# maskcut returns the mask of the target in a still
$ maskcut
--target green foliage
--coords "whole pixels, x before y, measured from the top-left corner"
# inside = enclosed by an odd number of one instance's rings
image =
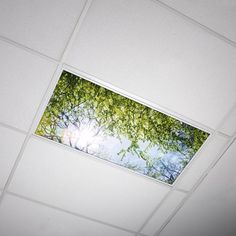
[[[151,159],[146,152],[157,144],[163,153],[168,152],[178,152],[185,156],[184,165],[189,162],[191,158],[201,146],[208,136],[208,133],[202,131],[173,118],[111,91],[64,71],[55,89],[36,131],[37,134],[59,142],[61,142],[61,138],[57,133],[57,127],[66,128],[70,123],[75,124],[80,122],[81,118],[87,118],[95,120],[98,127],[102,127],[107,134],[119,138],[123,135],[131,141],[131,145],[125,150],[120,150],[119,154],[122,158],[128,153],[134,153],[138,156],[146,161],[147,165],[152,166]],[[139,141],[149,143],[145,150],[140,148]]]

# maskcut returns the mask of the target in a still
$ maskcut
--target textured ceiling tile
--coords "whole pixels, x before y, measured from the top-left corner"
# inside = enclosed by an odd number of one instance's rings
[[[213,135],[210,139],[208,143],[207,142],[200,152],[199,152],[196,157],[187,169],[183,172],[183,176],[180,176],[179,182],[175,183],[177,187],[184,190],[189,191],[199,179],[207,169],[219,156],[220,152],[222,151],[229,140],[226,138],[222,136],[218,135]]]
[[[195,20],[204,25],[236,42],[236,33],[235,29],[236,15],[236,4],[235,0],[225,0],[221,1],[217,0],[177,0],[179,1],[171,0],[160,0],[163,2],[179,11]]]
[[[25,136],[25,135],[22,134],[7,128],[1,127],[0,125],[0,142],[1,146],[0,151],[0,188],[3,188],[6,183],[8,177],[10,173],[16,159],[24,140]]]
[[[228,115],[219,129],[222,132],[231,136],[235,135],[236,131],[236,108],[234,108],[234,110]]]
[[[16,235],[23,236],[53,236],[51,235],[63,236],[67,235],[72,236],[76,236],[81,235],[86,236],[90,236],[94,235],[99,236],[132,236],[133,234],[114,228],[104,225],[88,220],[63,212],[35,203],[9,195],[6,195],[0,209],[0,234],[6,236],[12,236]]]
[[[188,22],[184,19],[151,1],[141,0],[124,1],[120,0],[95,0],[91,6],[66,60],[67,64],[93,75],[110,84],[162,106],[201,123],[215,129],[233,105],[236,100],[235,88],[236,84],[235,76],[236,70],[236,50],[231,46],[209,34],[202,29]]]
[[[33,138],[29,143],[18,168],[15,173],[14,178],[10,187],[10,191],[57,206],[61,208],[116,225],[133,230],[138,230],[139,228],[157,204],[163,199],[170,189],[167,185],[156,182],[136,174],[117,166],[110,164],[105,161],[96,159],[78,151],[75,151],[57,144],[53,144],[49,141],[38,138]]]
[[[178,205],[179,205],[186,195],[185,193],[177,191],[173,191],[160,206],[159,208],[152,217],[143,229],[142,232],[143,233],[151,236],[155,234],[161,227]]]
[[[28,47],[50,56],[54,58],[59,59],[63,51],[79,17],[85,2],[85,0],[59,0],[61,1],[53,0],[48,1],[46,0],[37,1],[27,0],[16,1],[0,0],[0,35],[2,35]]]
[[[26,131],[28,130],[43,96],[46,91],[48,85],[56,68],[55,64],[15,47],[3,42],[0,42],[0,62],[1,66],[0,70],[1,74],[0,81],[0,108],[2,112],[0,114],[0,122],[7,124]]]
[[[235,156],[236,152],[236,143],[232,144],[232,145],[216,165],[182,208],[170,222],[159,236],[168,236],[172,235],[181,236],[220,236],[224,235],[231,236],[235,236],[236,232],[235,217],[236,219],[236,177],[235,170],[236,160]]]

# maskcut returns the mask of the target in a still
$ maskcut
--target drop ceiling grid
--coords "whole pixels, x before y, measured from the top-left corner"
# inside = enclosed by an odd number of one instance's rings
[[[4,196],[5,192],[6,192],[13,177],[15,171],[20,161],[25,148],[31,136],[34,132],[38,122],[40,119],[44,109],[45,109],[45,103],[48,102],[50,94],[52,94],[55,84],[62,70],[62,66],[64,58],[64,57],[69,49],[71,43],[72,43],[74,35],[77,34],[77,33],[85,15],[89,8],[92,1],[93,0],[87,0],[82,12],[78,19],[75,27],[66,45],[60,60],[57,65],[57,68],[55,72],[52,77],[51,81],[48,86],[45,92],[38,108],[28,130],[27,135],[20,151],[17,158],[14,166],[13,167],[0,199],[0,205]],[[21,49],[28,51],[36,56],[43,57],[44,59],[48,59],[51,63],[52,59],[51,58],[39,52],[22,45],[14,42],[15,41],[5,39],[4,37],[0,38],[0,39]],[[55,62],[55,60],[52,61]]]
[[[181,182],[182,179],[186,178],[187,170],[191,170],[191,166],[197,161],[198,157],[198,155],[200,156],[203,149],[207,148],[208,143],[214,140],[214,136],[217,134],[221,136],[221,133],[220,135],[217,131],[209,137],[207,141],[207,143],[205,143],[194,157],[189,164],[176,180],[167,196],[157,205],[153,211],[140,228],[138,232],[140,233],[144,233],[143,231],[145,227],[147,227],[152,218],[165,203],[168,204],[168,198],[170,198],[176,191],[178,192],[182,192],[186,194],[184,198],[174,207],[172,213],[167,217],[166,218],[163,223],[159,229],[157,229],[157,233],[154,235],[156,236],[160,235],[159,234],[162,230],[181,208],[185,203],[191,196],[204,179],[211,170],[220,159],[228,148],[229,148],[234,138],[229,138],[228,136],[222,135],[226,140],[228,140],[224,145],[224,146],[220,148],[220,152],[218,153],[217,154],[213,161],[210,162],[208,167],[206,168],[205,169],[198,179],[197,182],[193,183],[193,185],[190,190],[184,190],[179,186]]]
[[[135,234],[137,233],[133,231],[125,228],[120,227],[116,225],[110,224],[106,222],[101,221],[101,220],[88,217],[81,214],[76,213],[72,211],[67,210],[59,207],[48,204],[44,202],[40,201],[15,193],[8,191],[6,195],[13,196],[19,199],[24,199],[22,200],[28,201],[37,205],[51,209],[52,209],[65,214],[74,216],[77,218],[83,219],[89,222],[92,222],[109,227],[126,232],[131,234]],[[146,234],[141,233],[137,235],[143,236],[147,236]],[[0,192],[1,194],[1,189]]]
[[[8,191],[9,186],[13,178],[15,172],[21,160],[22,156],[29,141],[35,129],[35,121],[39,121],[40,110],[44,103],[50,90],[52,91],[52,85],[54,80],[58,78],[57,72],[61,70],[63,59],[63,57],[66,53],[67,47],[68,49],[71,42],[70,42],[73,38],[73,34],[76,34],[79,26],[80,26],[81,22],[89,7],[92,1],[88,0],[83,10],[83,12],[79,17],[78,21],[74,30],[66,46],[60,61],[59,62],[57,68],[58,68],[54,74],[45,92],[41,102],[38,108],[28,131],[25,139],[18,154],[15,162],[12,168],[5,185],[3,189],[2,190],[0,198],[0,205],[1,205],[4,199],[4,198]],[[36,56],[42,57],[47,60],[55,62],[55,60],[39,52],[20,44],[13,41],[14,40],[7,39],[1,35],[0,40],[15,46],[20,49],[24,50],[33,54]],[[20,130],[14,127],[10,127],[13,129],[19,131]],[[2,124],[4,125],[1,126],[5,126],[9,128],[9,125]],[[22,132],[21,129],[20,132]]]
[[[228,136],[226,134],[225,136],[228,138]],[[208,33],[209,33],[209,32],[208,31]],[[216,36],[216,35],[215,34],[215,36]],[[222,38],[221,37],[221,39],[222,39]]]
[[[173,192],[178,192],[187,194],[187,192],[179,190],[174,187],[172,187],[168,194],[166,196],[161,202],[159,202],[151,213],[143,223],[140,227],[135,236],[138,236],[139,233],[143,233],[143,229],[147,226],[152,219],[157,212],[158,214],[159,209],[165,204],[167,203],[168,205],[168,199],[175,193]],[[172,211],[174,212],[175,210],[178,206],[177,204]],[[163,224],[167,221],[165,219]]]
[[[165,0],[150,0],[174,13],[175,14],[181,17],[182,17],[189,22],[197,26],[198,27],[202,28],[203,30],[216,37],[228,44],[233,45],[231,46],[236,47],[236,42],[232,40],[220,33],[215,30],[214,30],[206,25],[201,23],[193,18],[185,14],[181,11],[176,9],[176,8],[171,6],[170,4],[166,3],[165,4]]]
[[[45,106],[46,102],[50,96],[48,95],[51,94],[53,90],[52,89],[54,86],[58,78],[58,71],[62,71],[61,70],[63,67],[63,63],[64,57],[62,57],[58,64],[58,68],[57,73],[53,76],[52,81],[49,87],[46,92],[42,101],[39,109],[35,118],[34,119],[33,123],[31,126],[30,130],[27,135],[27,139],[24,144],[23,143],[22,149],[18,156],[16,163],[12,170],[11,174],[10,174],[8,182],[5,189],[4,188],[3,193],[1,199],[3,199],[4,195],[7,191],[7,189],[12,178],[15,170],[17,166],[24,151],[24,149],[28,141],[33,133],[35,128],[35,123],[36,125],[41,116],[41,112],[42,112]],[[47,59],[51,61],[51,58],[43,55],[33,50],[26,47],[13,42],[14,41],[6,40],[3,38],[0,39],[3,40],[7,41],[15,46],[17,45],[20,48],[24,50],[29,51],[34,54],[38,56],[46,57]],[[69,42],[64,52],[64,56],[67,53],[70,48],[72,41]],[[75,30],[74,34],[72,35],[71,39],[73,39],[78,32]],[[3,124],[3,126],[9,126],[4,124]],[[77,24],[80,25],[81,21]],[[90,1],[89,0],[90,3],[89,4],[92,2]]]
[[[46,214],[47,217],[50,218],[51,224],[52,224],[48,232],[47,229],[44,235],[51,235],[51,230],[56,226],[56,230],[59,235],[77,235],[81,231],[81,235],[91,235],[91,231],[90,228],[93,227],[95,228],[91,230],[97,232],[96,235],[113,235],[110,233],[113,231],[117,231],[115,235],[121,235],[130,236],[134,235],[134,232],[123,228],[106,223],[96,219],[91,218],[66,210],[62,208],[53,206],[21,195],[8,191],[4,199],[4,203],[3,207],[6,208],[6,204],[10,197],[16,201],[20,202],[24,202],[24,210],[19,210],[18,208],[22,207],[21,204],[17,204],[14,208],[14,201],[10,206],[10,217],[7,221],[1,222],[0,220],[0,225],[10,224],[12,226],[13,222],[16,222],[19,226],[19,222],[22,218],[24,223],[20,222],[23,226],[26,225],[31,224],[31,219],[34,224],[36,223],[36,227],[32,233],[34,235],[38,233],[42,236],[41,231],[38,231],[38,220],[42,225],[42,220],[38,219],[38,212],[34,210],[29,211],[29,205],[34,206],[34,208],[43,209],[49,212],[54,213],[54,217],[50,214]],[[58,219],[58,215],[67,218],[73,218],[77,226],[77,227],[73,226],[72,228],[68,228],[68,226],[64,220],[57,225],[54,221]],[[87,223],[86,232],[84,232],[84,229],[81,230],[81,226],[80,221]],[[105,234],[101,234],[100,230],[110,228],[110,232],[108,232]],[[7,207],[4,214],[9,214],[9,203]],[[60,228],[61,224],[66,226],[66,229],[65,226],[61,232]],[[32,224],[26,232],[32,231]],[[45,222],[45,212],[42,216]],[[2,218],[2,211],[0,211],[0,218]],[[28,214],[33,211],[34,216]],[[143,234],[139,234],[139,236],[148,236]],[[33,222],[36,216],[37,222]],[[17,231],[18,225],[14,225]],[[27,213],[22,215],[23,211]],[[21,232],[22,228],[19,228],[20,232]],[[23,228],[23,232],[25,236],[25,232]],[[96,230],[98,226],[98,231]],[[14,233],[10,235],[15,235]],[[75,228],[77,228],[76,232]],[[93,231],[93,235],[95,235]],[[30,219],[27,218],[30,217]]]
[[[236,46],[235,35],[232,22],[235,22],[235,18],[232,18],[233,16],[232,12],[236,5],[232,0],[228,0],[220,2],[216,1],[197,1],[193,2],[184,0],[180,0],[179,2],[170,0],[152,0],[161,5],[167,8],[179,15],[183,17],[193,23],[203,28],[211,34],[215,35],[215,36],[220,38],[233,46]],[[219,24],[219,21],[223,21],[222,25]],[[210,6],[213,8],[208,11],[208,9]],[[221,12],[217,12],[217,10],[221,10]],[[231,10],[231,12],[227,12],[227,10]],[[224,26],[227,30],[225,32]]]
[[[18,48],[23,50],[24,51],[29,52],[31,54],[44,59],[50,61],[48,62],[59,63],[59,60],[58,60],[47,55],[33,49],[34,48],[27,47],[27,46],[13,40],[5,37],[6,36],[0,35],[0,39],[1,41],[12,45]]]
[[[40,113],[40,109],[42,111],[44,110],[40,108],[44,105],[41,104],[45,104],[45,101],[48,101],[50,90],[52,94],[53,88],[54,86],[62,69],[62,65],[63,57],[62,55],[62,59],[59,62],[57,71],[55,72],[51,82],[48,87],[45,93],[41,103],[33,121],[28,132],[27,131],[27,136],[18,155],[17,159],[13,167],[6,184],[4,188],[0,199],[1,203],[6,195],[7,195],[8,191],[9,184],[10,184],[16,169],[21,160],[23,154],[28,142],[33,134],[35,129],[35,125],[40,118],[41,117]],[[18,47],[27,51],[31,51],[29,52],[38,56],[46,58],[50,60],[51,62],[51,58],[44,55],[28,48],[18,44],[10,40],[4,40],[6,39],[3,40],[8,42],[7,43],[13,44]],[[88,1],[87,7],[86,11],[87,10],[89,6],[91,2],[92,1]],[[70,40],[69,42],[66,48],[67,48],[69,48]],[[63,56],[64,55],[65,55],[67,49],[65,49]],[[78,26],[79,26],[81,22],[79,21],[77,25]],[[18,129],[12,127],[12,129],[16,129],[18,132]],[[103,224],[108,225],[110,224],[103,223]],[[79,217],[84,217],[86,220],[86,217],[82,216]],[[71,37],[73,40],[73,35]],[[145,235],[143,234],[138,234],[141,235]],[[76,32],[76,28],[75,31],[73,32]],[[116,226],[111,226],[114,227]]]
[[[188,193],[184,200],[174,209],[172,213],[166,220],[162,225],[157,231],[155,234],[155,236],[160,236],[163,230],[171,221],[178,212],[184,205],[188,200],[194,193],[207,176],[212,170],[214,167],[220,160],[233,143],[235,139],[234,137],[230,139],[229,139],[227,144],[226,145],[222,150],[216,159],[206,170],[200,178],[195,184],[192,188]]]
[[[219,133],[226,134],[227,132],[227,136],[232,137],[236,136],[236,128],[234,126],[236,118],[236,101],[234,105],[230,110],[225,116],[221,123],[219,125],[219,129],[218,127]]]
[[[60,207],[85,216],[89,216],[95,219],[99,219],[105,222],[125,228],[136,230],[152,210],[158,201],[164,198],[170,188],[164,184],[146,179],[139,175],[134,175],[130,172],[109,163],[105,164],[99,159],[93,158],[86,154],[61,145],[51,141],[36,136],[31,139],[22,160],[11,184],[9,191],[34,199],[45,202],[51,205]],[[88,166],[94,175],[87,174]],[[45,194],[39,189],[49,189]],[[40,153],[41,159],[33,154]],[[90,201],[92,195],[97,201]],[[133,199],[132,204],[129,204],[129,198]],[[121,217],[125,211],[125,218]],[[133,221],[125,220],[127,217]],[[112,200],[115,195],[117,199]],[[98,192],[93,190],[98,188]],[[102,211],[102,216],[98,213]],[[41,176],[42,170],[44,174]],[[105,177],[110,175],[110,178]],[[83,184],[86,180],[86,185]]]
[[[198,211],[197,209],[193,210],[192,213],[185,213],[185,216],[182,215],[182,220],[186,215],[187,217],[192,216],[188,219],[192,222],[190,223],[189,221],[190,227],[186,226],[190,232],[194,235],[199,235],[199,233],[202,235],[235,235],[235,223],[234,221],[235,217],[235,181],[230,181],[235,179],[235,172],[231,170],[234,165],[235,149],[235,143],[236,137],[231,139],[231,140],[228,146],[220,158],[221,160],[216,162],[208,176],[198,185],[191,197],[189,197],[181,207],[174,213],[174,217],[170,217],[169,219],[163,227],[157,231],[156,236],[162,235],[162,233],[167,236],[166,231],[170,230],[174,224],[175,225],[175,229],[180,227],[180,231],[186,231],[181,229],[180,224],[176,225],[176,220],[180,220],[179,214],[184,211],[188,206],[188,210],[195,208],[195,204],[188,204],[197,196],[199,196],[200,191],[202,195],[202,198],[197,207],[199,210],[203,205],[203,210]],[[218,221],[219,225],[217,225],[217,214],[213,213],[212,215],[213,208],[217,210],[219,217],[220,215],[222,220]],[[221,176],[221,173],[219,173],[219,168],[224,169],[224,175]],[[174,230],[176,235],[184,235],[177,230]],[[233,224],[232,223],[225,226],[232,218]],[[203,186],[205,187],[205,191],[201,191]],[[207,201],[203,202],[205,197],[208,198]],[[204,210],[204,204],[207,209],[208,210]],[[196,212],[197,218],[193,216]],[[210,204],[210,209],[206,206]],[[204,214],[208,214],[207,219]],[[203,221],[204,223],[200,223],[197,221]],[[225,203],[228,207],[224,208]],[[218,195],[222,195],[219,199]],[[196,227],[192,227],[194,223]],[[212,176],[216,177],[213,180]],[[215,193],[216,188],[218,192]],[[204,226],[200,229],[202,224]],[[227,234],[225,231],[227,227]],[[212,232],[205,232],[210,230]],[[210,180],[211,184],[208,184]],[[211,195],[209,200],[209,194]],[[234,231],[231,231],[233,227]],[[189,233],[185,234],[189,236]],[[230,218],[227,216],[231,215]],[[214,184],[216,182],[219,184]],[[211,186],[213,188],[208,188]],[[183,226],[182,229],[186,227]]]
[[[27,131],[22,130],[16,127],[14,127],[8,124],[6,124],[2,122],[0,122],[0,126],[3,127],[7,128],[8,129],[13,130],[17,132],[21,133],[25,135],[27,134]]]
[[[76,0],[60,1],[51,0],[50,2],[44,0],[35,2],[24,0],[19,3],[15,3],[7,0],[2,0],[0,3],[0,29],[1,34],[18,42],[36,50],[51,57],[59,59],[62,55],[63,51],[73,29],[79,14],[82,10],[86,0],[74,1]]]
[[[46,55],[44,55],[39,52],[13,41],[2,36],[0,36],[0,39],[7,42],[8,43],[27,51],[37,56],[39,56],[50,61],[57,62],[61,69],[63,64],[63,68],[73,71],[77,71],[78,76],[79,75],[84,73],[86,78],[87,75],[88,79],[91,75],[92,74],[90,74],[86,72],[85,73],[81,71],[77,68],[73,68],[73,66],[68,65],[64,63],[64,60],[70,48],[73,43],[71,39],[70,42],[66,47],[66,51],[60,61],[53,59]],[[194,120],[189,119],[189,118],[184,116],[161,105],[153,104],[153,106],[151,102],[141,98],[137,99],[134,95],[130,94],[130,97],[134,97],[134,101],[135,100],[145,101],[142,103],[145,103],[151,107],[155,108],[155,107],[159,110],[164,112],[165,113],[177,118],[194,126],[204,130],[211,133],[213,132],[213,129],[209,128],[209,127],[202,123],[200,123]],[[91,80],[94,80],[95,82],[100,80],[101,82],[101,79],[96,79],[96,75],[92,75],[92,78]],[[50,87],[54,87],[55,83],[56,83],[59,76],[55,76],[58,77],[55,79],[54,80],[54,84]],[[73,41],[77,34],[78,33],[73,33],[72,35]],[[111,89],[112,88],[114,87],[113,91],[117,88],[114,86],[110,85]],[[150,0],[150,1],[155,2],[160,2],[155,0]],[[45,100],[45,104],[48,100],[48,96]],[[170,8],[169,6],[165,6],[165,8]],[[80,25],[82,21],[78,23]],[[53,90],[52,89],[50,94],[51,94]],[[94,0],[91,0],[90,3]],[[160,3],[162,7],[162,3]],[[130,93],[126,93],[126,95],[128,94]],[[42,107],[45,108],[45,106]],[[83,15],[82,18],[84,17]],[[225,120],[224,118],[223,121]]]
[[[228,110],[235,95],[229,84],[233,83],[232,74],[235,70],[233,64],[235,56],[231,46],[222,41],[196,26],[150,1],[137,1],[137,4],[131,2],[113,1],[109,2],[103,1],[95,1],[89,12],[73,47],[66,61],[71,66],[90,73],[117,87],[123,87],[130,93],[145,97],[150,101],[156,102],[168,108],[199,122],[214,128]],[[156,82],[161,88],[158,94],[151,85]],[[218,93],[226,91],[224,99],[219,99]],[[189,82],[196,86],[194,90],[189,89]],[[166,89],[174,96],[166,96]],[[182,83],[186,85],[187,90],[183,91]],[[222,62],[215,58],[227,58]],[[221,112],[217,107],[216,103],[222,107]],[[168,39],[164,42],[163,34]],[[176,80],[170,80],[174,75]],[[150,11],[150,18],[146,17]],[[198,93],[202,95],[196,99]],[[158,32],[152,29],[159,28]],[[194,49],[199,46],[199,51]],[[212,90],[206,89],[212,86]],[[135,8],[131,9],[133,3]],[[140,15],[135,13],[140,11]]]

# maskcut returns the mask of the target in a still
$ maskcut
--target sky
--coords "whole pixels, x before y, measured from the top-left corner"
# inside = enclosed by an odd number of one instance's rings
[[[148,175],[153,178],[153,173],[161,172],[161,168],[164,166],[160,163],[165,163],[167,166],[171,166],[175,171],[181,172],[183,168],[181,161],[185,157],[179,153],[175,152],[165,152],[161,151],[158,145],[156,145],[149,149],[147,152],[153,162],[153,166],[148,167],[147,162],[138,156],[136,153],[126,152],[123,157],[119,153],[122,149],[127,150],[131,143],[129,139],[123,136],[119,139],[115,136],[108,135],[103,129],[98,134],[98,128],[95,124],[84,121],[82,125],[81,124],[79,128],[73,124],[69,124],[68,128],[62,129],[58,128],[57,132],[60,137],[63,144],[67,145],[93,155],[100,158],[107,160],[119,165],[127,167],[142,174]],[[138,143],[141,150],[145,149],[150,142],[140,142]],[[169,179],[160,175],[157,179],[167,182]],[[170,171],[176,179],[176,172]],[[168,175],[167,171],[163,172]]]

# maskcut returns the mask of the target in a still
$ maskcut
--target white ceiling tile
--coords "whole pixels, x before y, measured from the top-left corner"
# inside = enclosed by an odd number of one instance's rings
[[[225,0],[221,1],[217,0],[177,0],[179,1],[173,0],[161,0],[161,1],[174,8],[204,25],[236,42],[236,33],[235,29],[236,23],[235,25],[236,19],[236,0]]]
[[[234,109],[226,118],[219,130],[224,133],[229,135],[232,136],[236,133],[236,108],[234,108]]]
[[[179,236],[220,236],[224,235],[231,236],[235,236],[236,230],[236,226],[235,222],[236,216],[236,171],[235,173],[236,160],[235,156],[236,152],[236,143],[234,143],[228,150],[191,197],[182,208],[170,222],[160,236],[168,236],[172,235]]]
[[[23,130],[28,130],[34,116],[49,83],[56,68],[55,64],[47,61],[15,47],[3,42],[0,42],[0,63],[1,67],[0,70],[1,74],[0,83],[0,107],[1,111],[0,118],[0,122],[16,127]]]
[[[104,225],[72,215],[35,203],[9,195],[6,195],[0,208],[0,234],[6,236],[24,235],[25,236],[53,236],[51,235],[63,236],[67,235],[72,236],[76,236],[80,235],[85,236],[90,236],[94,235],[99,236],[129,236],[133,235],[133,234],[114,228]]]
[[[22,160],[14,176],[14,178],[10,187],[10,191],[74,212],[112,224],[137,231],[154,208],[163,198],[168,192],[170,188],[166,185],[146,178],[119,167],[115,166],[104,161],[69,148],[40,138],[33,138],[28,144]]]
[[[0,188],[3,188],[6,183],[8,177],[10,173],[16,159],[24,140],[25,136],[25,135],[7,128],[5,128],[0,126],[0,142],[1,146],[0,151]]]
[[[90,8],[66,61],[70,65],[95,76],[119,88],[176,112],[184,116],[213,128],[217,127],[236,100],[235,88],[236,84],[235,76],[236,70],[236,51],[233,47],[218,39],[180,17],[151,1],[141,0],[126,1],[122,0],[95,0]]]
[[[143,229],[142,232],[143,233],[151,236],[155,234],[156,233],[158,229],[160,229],[162,225],[168,218],[178,205],[179,205],[186,195],[185,193],[177,191],[173,191],[166,199],[146,225]]]
[[[229,140],[226,138],[220,135],[211,135],[213,136],[209,138],[209,140],[202,149],[197,155],[196,157],[190,165],[185,171],[176,184],[177,187],[184,190],[189,191],[212,163],[218,158],[220,153],[224,148],[226,144]]]
[[[85,0],[59,0],[61,1],[53,0],[48,1],[46,0],[37,1],[27,0],[16,1],[0,0],[0,35],[11,39],[19,43],[50,56],[58,59],[61,55],[80,15],[85,2]]]

